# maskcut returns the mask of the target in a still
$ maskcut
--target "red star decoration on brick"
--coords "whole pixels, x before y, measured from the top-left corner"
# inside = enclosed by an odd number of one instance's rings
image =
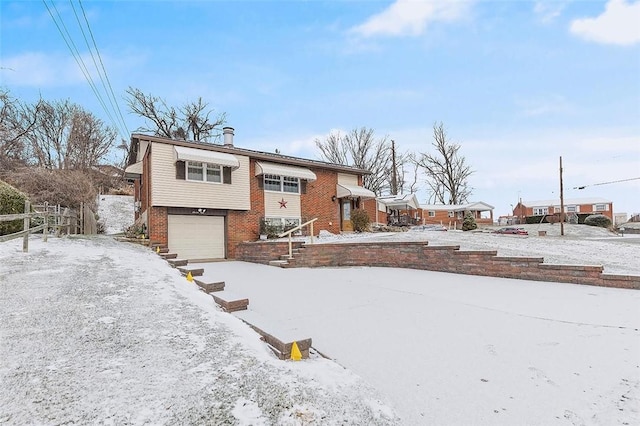
[[[281,208],[286,208],[287,201],[283,198],[279,201],[280,207]]]

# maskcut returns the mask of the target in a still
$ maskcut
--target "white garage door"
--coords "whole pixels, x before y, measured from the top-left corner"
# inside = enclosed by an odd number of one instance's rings
[[[221,259],[225,257],[224,228],[224,217],[220,216],[198,216],[176,215],[168,215],[168,244],[170,253],[176,253],[180,259],[199,260]]]

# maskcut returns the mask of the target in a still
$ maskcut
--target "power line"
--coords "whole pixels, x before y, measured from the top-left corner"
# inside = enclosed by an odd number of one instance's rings
[[[616,183],[629,181],[636,180],[640,179],[640,177],[634,177],[636,178],[631,178],[613,181],[607,182],[598,183],[580,186],[579,187],[575,187],[572,189],[577,189],[579,190],[587,188],[585,187],[604,185]]]
[[[54,2],[51,0],[51,6],[55,11],[58,18],[57,20],[55,16],[47,4],[46,0],[42,0],[45,6],[64,41],[85,78],[110,121],[116,129],[119,129],[119,133],[123,133],[122,129],[117,123],[107,106],[96,85],[86,65],[65,24],[63,19]],[[98,69],[98,74],[101,80],[103,79]],[[93,59],[93,52],[89,49],[90,53]],[[79,25],[80,22],[76,14]],[[88,43],[85,35],[85,41]]]
[[[123,116],[121,110],[114,92],[103,62],[92,31],[83,6],[81,0],[78,0],[84,19],[92,41],[101,66],[103,73],[108,85],[109,89],[107,95],[110,93],[113,100],[112,107],[113,109],[113,103],[115,103],[115,107],[114,109],[117,113],[119,117],[124,130],[126,131],[125,138],[129,135],[129,131]]]

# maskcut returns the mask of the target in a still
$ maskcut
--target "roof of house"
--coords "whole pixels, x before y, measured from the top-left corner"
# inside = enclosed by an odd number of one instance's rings
[[[391,195],[385,196],[377,197],[377,201],[382,204],[384,204],[387,208],[392,209],[404,210],[417,209],[420,207],[417,197],[413,192],[408,194]]]
[[[259,160],[264,160],[284,164],[327,169],[335,171],[361,175],[366,174],[371,174],[370,171],[356,167],[336,164],[322,161],[284,155],[240,148],[233,146],[216,144],[205,142],[179,140],[156,136],[134,133],[131,137],[132,144],[131,144],[128,163],[130,165],[136,162],[135,154],[136,150],[135,145],[141,140],[172,145],[225,153],[242,155]]]
[[[564,199],[564,205],[577,205],[600,204],[604,203],[607,204],[613,202],[604,198],[594,197],[589,198],[578,198]],[[560,206],[560,199],[550,199],[548,200],[542,200],[524,201],[520,202],[525,206],[530,207],[539,207]]]
[[[420,206],[423,210],[440,211],[484,211],[493,210],[495,207],[488,204],[480,201],[470,203],[457,205],[433,204],[425,204]]]

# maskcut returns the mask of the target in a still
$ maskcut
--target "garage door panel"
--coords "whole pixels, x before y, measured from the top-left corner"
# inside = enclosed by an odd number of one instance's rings
[[[170,252],[176,253],[180,259],[198,260],[218,259],[225,258],[224,227],[224,217],[220,216],[198,216],[176,215],[168,215],[168,244]]]

